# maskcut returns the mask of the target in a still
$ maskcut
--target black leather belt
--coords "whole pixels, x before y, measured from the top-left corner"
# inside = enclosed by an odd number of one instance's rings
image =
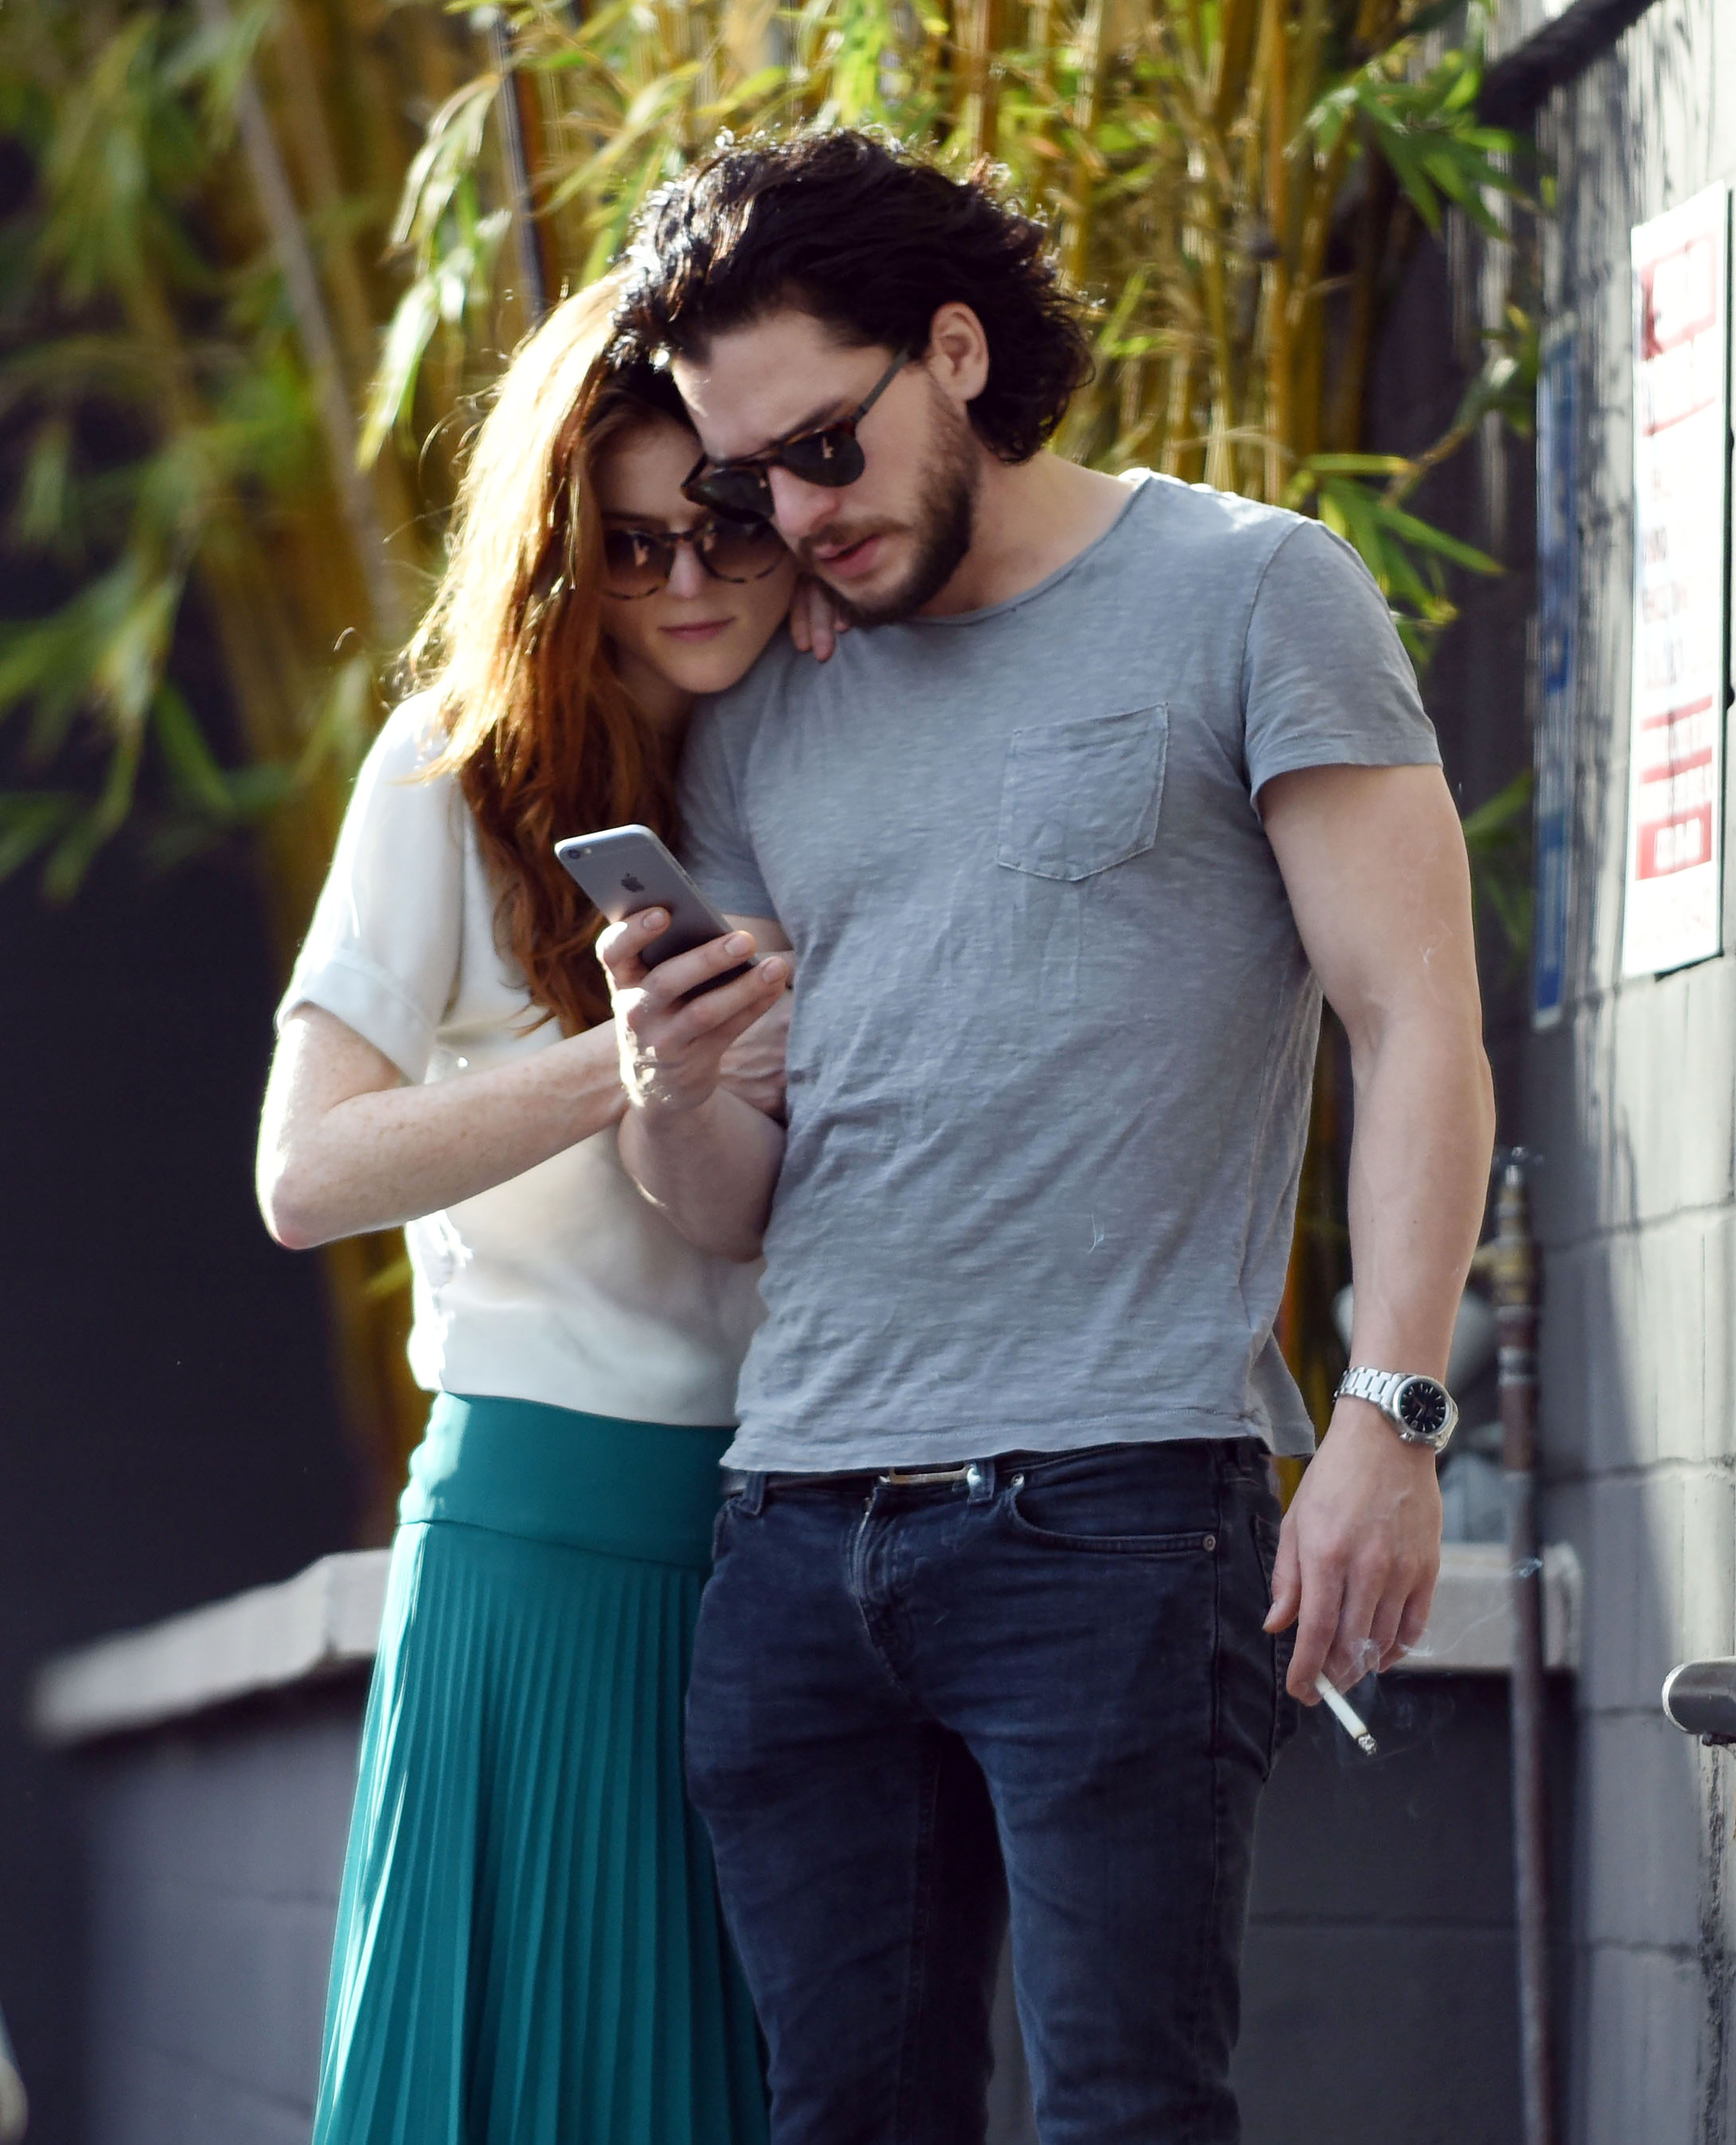
[[[767,1490],[820,1488],[856,1493],[881,1486],[895,1487],[970,1484],[980,1472],[980,1462],[970,1461],[948,1468],[801,1473],[770,1472],[764,1476]],[[731,1494],[745,1487],[747,1477],[743,1471],[726,1470],[723,1477],[725,1493]]]

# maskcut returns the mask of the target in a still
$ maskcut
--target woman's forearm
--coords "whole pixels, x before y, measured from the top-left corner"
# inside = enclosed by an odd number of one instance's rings
[[[397,1085],[350,1095],[319,1111],[274,1105],[269,1093],[260,1150],[258,1194],[267,1222],[280,1243],[300,1249],[363,1232],[392,1227],[463,1201],[506,1182],[616,1122],[625,1106],[612,1028],[605,1026],[561,1041],[529,1058],[486,1071],[417,1086]]]
[[[628,1110],[621,1131],[621,1153],[624,1166],[682,1236],[698,1248],[729,1259],[749,1260],[757,1257],[783,1153],[785,1132],[779,1124],[725,1088],[718,1088],[702,1103],[692,1108],[637,1107]]]

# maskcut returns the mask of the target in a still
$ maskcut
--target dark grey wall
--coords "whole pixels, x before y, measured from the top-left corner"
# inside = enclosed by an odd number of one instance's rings
[[[1519,2132],[1511,1923],[1505,1682],[1494,1677],[1392,1679],[1368,1705],[1382,1754],[1364,1760],[1322,1711],[1313,1712],[1278,1767],[1260,1817],[1239,2073],[1249,2145],[1510,2145]],[[115,1744],[81,1764],[92,1850],[95,1962],[90,2145],[306,2145],[337,1884],[352,1789],[363,1686],[354,1678]],[[995,2093],[992,2145],[1033,2145],[1035,2133],[1019,2102],[1016,2053]],[[1564,1776],[1570,1709],[1558,1690],[1554,1754]]]
[[[21,1719],[33,1668],[54,1650],[287,1574],[351,1539],[351,1477],[329,1381],[317,1270],[269,1244],[250,1195],[252,1124],[269,1045],[271,968],[252,883],[237,866],[211,864],[147,884],[117,861],[72,909],[51,913],[22,882],[0,888],[0,1210],[4,1245],[0,1319],[0,1998],[35,2106],[31,2145],[80,2145],[83,1895],[67,1768],[30,1747]]]

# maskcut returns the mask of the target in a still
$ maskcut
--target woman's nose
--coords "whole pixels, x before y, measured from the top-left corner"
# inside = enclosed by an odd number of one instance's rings
[[[708,577],[698,557],[696,545],[691,542],[676,545],[676,554],[667,584],[670,593],[681,599],[691,600],[704,594]]]

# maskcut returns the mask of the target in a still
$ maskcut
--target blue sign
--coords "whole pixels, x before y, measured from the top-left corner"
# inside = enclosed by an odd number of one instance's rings
[[[1539,369],[1537,428],[1539,635],[1539,699],[1535,751],[1535,903],[1533,975],[1533,1023],[1539,1028],[1553,1027],[1561,1018],[1564,1001],[1570,869],[1578,580],[1575,415],[1575,341],[1565,326],[1545,339]]]

